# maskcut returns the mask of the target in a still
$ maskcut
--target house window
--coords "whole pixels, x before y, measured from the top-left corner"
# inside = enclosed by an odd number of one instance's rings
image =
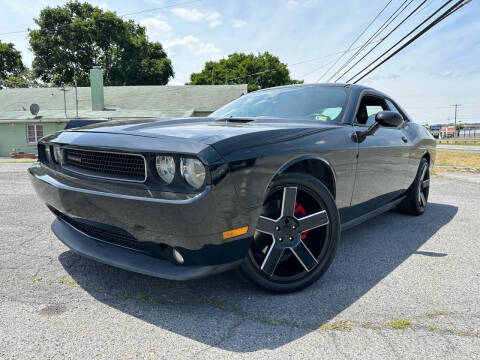
[[[43,136],[43,125],[27,125],[27,142],[30,144],[36,144]]]

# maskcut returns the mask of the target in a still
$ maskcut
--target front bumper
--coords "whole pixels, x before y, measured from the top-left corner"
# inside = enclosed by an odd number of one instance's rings
[[[126,270],[135,272],[155,277],[172,280],[188,280],[200,278],[231,269],[239,265],[242,260],[238,260],[230,263],[217,265],[196,265],[184,266],[176,265],[164,259],[155,258],[142,253],[96,240],[80,232],[62,220],[56,219],[52,224],[52,230],[55,234],[64,244],[77,253],[93,260]]]
[[[243,208],[237,200],[233,185],[228,177],[213,186],[208,186],[199,194],[191,195],[153,192],[144,186],[134,186],[71,176],[54,170],[40,163],[36,163],[29,168],[32,182],[37,193],[59,218],[53,223],[52,228],[59,239],[75,251],[86,256],[111,265],[159,277],[174,279],[194,278],[221,271],[234,265],[246,256],[261,208]],[[178,250],[185,259],[184,265],[175,265],[170,260],[151,256],[133,248],[117,246],[86,234],[58,215],[73,219],[78,219],[117,228],[127,233],[140,244],[152,247],[168,247]],[[227,240],[223,240],[222,231],[249,225],[249,231],[245,235]]]

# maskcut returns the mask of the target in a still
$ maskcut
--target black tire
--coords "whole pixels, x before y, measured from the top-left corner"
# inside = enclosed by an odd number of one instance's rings
[[[240,273],[254,284],[270,292],[279,293],[288,293],[300,290],[307,287],[320,278],[327,270],[334,258],[341,234],[339,215],[334,199],[325,185],[317,179],[309,175],[301,173],[287,173],[279,176],[270,184],[264,203],[264,210],[257,226],[254,242],[247,256],[239,268]],[[293,189],[295,189],[293,215],[289,216],[287,204],[291,204]],[[268,219],[264,213],[278,214],[279,210],[275,208],[280,200],[280,209],[279,218],[274,216]],[[297,231],[286,240],[288,231]],[[298,216],[299,205],[303,210],[303,216]],[[272,226],[271,232],[265,232],[266,227]],[[277,249],[281,249],[280,255],[276,254]],[[283,196],[279,201],[279,192]],[[271,258],[278,258],[275,263]],[[305,209],[309,210],[310,214]]]
[[[406,198],[397,206],[397,210],[402,213],[405,214],[417,216],[422,215],[425,211],[427,204],[428,200],[430,176],[429,169],[429,165],[428,161],[423,157],[420,162],[416,177],[414,181],[408,190],[407,189]]]

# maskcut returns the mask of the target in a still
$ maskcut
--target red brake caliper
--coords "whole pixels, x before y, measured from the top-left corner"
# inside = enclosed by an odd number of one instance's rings
[[[296,217],[299,218],[303,217],[307,215],[307,213],[305,209],[302,204],[301,204],[297,202],[295,204],[295,212],[294,212]],[[307,231],[301,234],[301,238],[302,240],[306,238],[308,235],[309,231]]]

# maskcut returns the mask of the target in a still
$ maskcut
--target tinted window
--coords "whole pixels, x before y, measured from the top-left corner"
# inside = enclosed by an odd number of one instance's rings
[[[386,102],[388,106],[391,111],[395,111],[399,113],[401,113],[397,108],[390,100],[386,99]]]
[[[375,117],[378,112],[389,109],[388,108],[385,102],[382,98],[374,96],[367,96],[369,95],[363,97],[361,101],[357,112],[356,119],[357,123],[360,124],[369,126],[375,123]]]
[[[295,86],[254,92],[244,96],[224,106],[210,115],[212,117],[271,117],[341,122],[344,111],[347,98],[347,92],[344,88],[338,87],[302,86],[302,87]]]

